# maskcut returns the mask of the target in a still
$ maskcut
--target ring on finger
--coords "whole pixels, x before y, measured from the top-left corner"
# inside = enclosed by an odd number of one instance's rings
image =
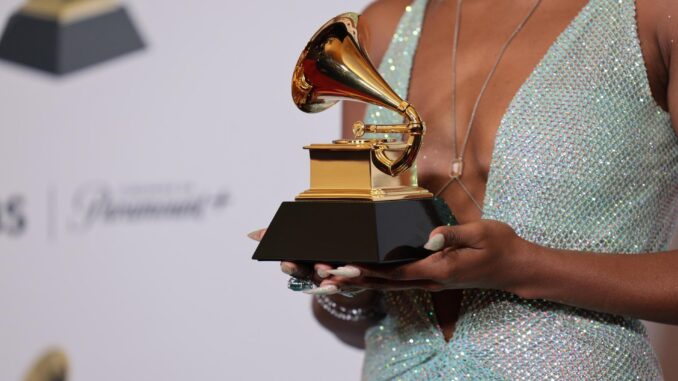
[[[298,292],[309,290],[315,288],[315,285],[312,280],[308,279],[304,279],[295,277],[290,277],[287,284],[287,288],[293,291]]]

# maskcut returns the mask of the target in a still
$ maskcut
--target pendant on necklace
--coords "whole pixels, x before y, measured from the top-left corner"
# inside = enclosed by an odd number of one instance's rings
[[[450,166],[449,176],[453,179],[457,179],[461,177],[463,173],[463,160],[462,158],[458,158],[451,161]]]

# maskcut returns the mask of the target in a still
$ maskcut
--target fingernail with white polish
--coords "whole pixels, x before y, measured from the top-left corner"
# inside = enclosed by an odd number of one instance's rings
[[[282,263],[280,264],[281,270],[282,272],[288,275],[293,275],[294,270],[293,267],[286,263]]]
[[[353,278],[357,277],[361,275],[361,271],[360,269],[353,266],[344,266],[340,267],[336,268],[338,269],[329,270],[328,273],[336,276],[340,276],[349,278]]]
[[[439,233],[431,237],[428,242],[424,245],[424,248],[431,251],[438,251],[442,249],[443,249],[445,243],[445,239],[443,235]]]
[[[328,270],[326,269],[319,269],[315,271],[319,277],[323,279],[329,277],[330,274]]]
[[[314,295],[332,295],[341,292],[337,286],[333,285],[324,285],[326,286],[322,286],[312,289],[303,291],[304,293]]]

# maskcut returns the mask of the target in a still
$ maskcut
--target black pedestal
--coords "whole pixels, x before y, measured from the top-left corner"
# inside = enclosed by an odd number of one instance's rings
[[[143,43],[124,8],[119,8],[110,12],[89,18],[69,23],[60,23],[56,20],[44,19],[21,13],[14,14],[10,19],[0,40],[0,58],[56,74],[64,74],[144,47]]]
[[[365,201],[306,201],[284,202],[274,217],[263,239],[256,249],[253,259],[263,261],[278,261],[282,260],[338,264],[353,263],[389,263],[420,259],[430,254],[423,246],[427,241],[430,233],[435,227],[450,224],[451,214],[447,209],[447,214],[431,199],[419,199],[375,202]]]

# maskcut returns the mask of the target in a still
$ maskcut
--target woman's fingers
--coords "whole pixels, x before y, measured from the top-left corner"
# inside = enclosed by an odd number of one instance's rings
[[[419,280],[430,280],[441,282],[448,280],[453,274],[459,253],[458,249],[479,248],[486,234],[486,225],[482,221],[462,225],[438,227],[431,232],[429,240],[424,247],[434,253],[420,260],[400,265],[355,266],[363,277],[408,281]]]
[[[331,276],[332,275],[328,272],[333,269],[333,267],[327,264],[320,263],[316,263],[314,266],[314,270],[313,279],[316,284],[320,284],[324,280]]]
[[[314,264],[310,278],[318,287],[307,292],[313,294],[326,295],[370,289],[383,290],[423,289],[437,291],[446,288],[457,288],[464,284],[474,284],[473,276],[477,276],[478,269],[484,269],[490,255],[498,256],[496,247],[504,248],[507,237],[515,236],[515,232],[508,225],[494,221],[482,220],[477,222],[462,225],[440,227],[433,230],[425,247],[435,252],[422,259],[404,264],[386,265],[366,265],[358,264],[342,266],[335,268],[327,264]]]
[[[360,267],[361,277],[406,281],[424,280],[443,281],[449,278],[454,270],[454,265],[458,254],[456,250],[451,250],[447,249],[432,254],[427,257],[420,260],[404,264],[386,267],[384,266]]]
[[[307,265],[303,265],[292,262],[285,261],[280,264],[282,272],[288,275],[298,278],[307,279],[313,275],[313,271],[311,267]]]
[[[345,292],[363,291],[355,287],[348,287],[345,285],[341,285],[343,279],[354,277],[358,277],[360,274],[360,270],[353,266],[341,266],[335,269],[328,265],[322,264],[316,264],[316,272],[320,278],[322,278],[318,288],[309,291],[306,293],[317,295],[330,295]]]
[[[423,289],[431,291],[438,291],[442,289],[441,284],[430,280],[413,280],[415,281],[393,280],[381,278],[359,277],[361,278],[352,278],[335,279],[336,284],[332,284],[331,286],[336,287],[340,290],[363,290],[370,289],[388,291],[392,291],[412,289]],[[320,286],[324,287],[324,282]]]
[[[335,269],[327,271],[328,274],[339,277],[353,278],[357,277],[361,275],[361,270],[357,267],[348,265],[346,266],[341,266]]]
[[[441,281],[447,279],[450,274],[450,270],[453,266],[453,261],[457,254],[455,250],[445,250],[430,255],[423,259],[417,261],[404,264],[394,265],[378,265],[374,266],[354,265],[341,266],[335,269],[328,265],[320,264],[315,264],[316,275],[321,281],[322,285],[349,283],[355,283],[353,280],[359,281],[366,278],[374,278],[407,281],[420,280],[426,280]]]
[[[312,295],[333,295],[339,293],[343,291],[336,285],[332,284],[321,284],[320,286],[312,289],[306,290],[305,289],[304,293]]]
[[[314,266],[315,274],[318,278],[323,279],[327,278],[332,274],[328,273],[333,269],[333,267],[327,264],[320,263],[316,263]]]
[[[262,228],[264,229],[259,229],[254,231],[247,234],[248,237],[256,241],[261,241],[266,232],[267,228]]]
[[[332,295],[340,293],[344,291],[337,285],[335,280],[331,273],[333,267],[327,264],[319,263],[314,264],[314,271],[312,279],[319,287],[304,291],[305,293],[313,295]]]
[[[319,263],[314,265],[297,263],[288,261],[284,261],[280,263],[281,271],[290,276],[302,279],[309,279],[316,284],[320,284],[324,280],[330,277],[329,270],[333,269],[331,265]]]
[[[442,271],[440,275],[431,274],[430,268],[438,269],[442,266],[431,266],[432,261],[429,258],[428,262],[423,260],[405,265],[395,266],[389,266],[387,269],[382,266],[375,269],[353,265],[346,265],[328,272],[333,275],[323,281],[320,286],[337,286],[340,291],[362,289],[399,290],[411,288],[417,288],[431,290],[435,290],[440,289],[438,278],[443,278]]]
[[[416,279],[408,279],[410,272],[414,274],[418,271],[423,272],[428,266],[424,264],[416,266],[409,265],[403,272],[403,278],[398,279],[388,278],[386,274],[380,273],[350,265],[340,267],[332,270],[331,266],[322,264],[315,264],[316,274],[312,277],[315,283],[319,277],[320,281],[318,287],[303,292],[314,295],[332,295],[347,291],[357,291],[371,289],[390,291],[410,289],[425,289],[431,291],[437,291],[442,289],[441,284],[435,280],[431,279],[426,276],[421,276]],[[319,273],[327,276],[322,278],[317,274]]]

